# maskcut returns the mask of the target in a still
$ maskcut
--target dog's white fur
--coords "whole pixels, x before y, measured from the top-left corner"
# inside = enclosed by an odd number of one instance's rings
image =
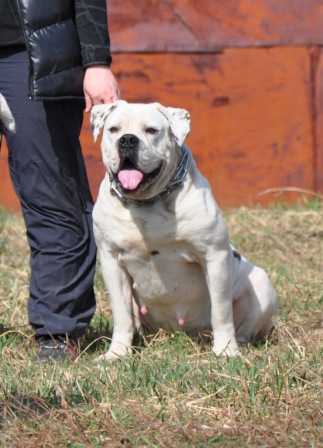
[[[268,335],[273,326],[272,317],[276,309],[276,294],[265,271],[243,258],[239,259],[234,256],[224,221],[207,181],[198,170],[194,162],[182,186],[167,196],[162,196],[154,202],[141,205],[131,202],[125,204],[110,191],[109,172],[117,173],[120,162],[118,144],[119,138],[125,134],[134,134],[139,138],[138,167],[145,173],[151,173],[161,162],[162,170],[153,181],[133,192],[126,192],[125,197],[141,201],[153,198],[166,187],[176,168],[180,155],[180,149],[190,129],[189,113],[183,109],[167,108],[157,103],[149,104],[132,104],[120,101],[111,105],[100,105],[93,108],[91,119],[95,137],[103,129],[102,152],[107,173],[102,182],[93,215],[94,229],[104,280],[110,296],[114,324],[112,342],[108,352],[100,357],[110,361],[130,353],[135,329],[142,324],[154,329],[163,328],[170,330],[182,329],[190,333],[209,329],[213,329],[213,351],[218,355],[234,356],[240,354],[237,341],[245,343]],[[153,135],[146,132],[151,127],[159,131]]]
[[[5,128],[6,128],[11,132],[15,132],[15,121],[10,110],[6,100],[4,96],[0,93],[0,122],[2,122]]]

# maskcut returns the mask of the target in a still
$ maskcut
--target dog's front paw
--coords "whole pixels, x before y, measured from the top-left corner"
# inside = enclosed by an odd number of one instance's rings
[[[125,346],[115,348],[111,346],[109,350],[105,353],[96,358],[96,362],[99,363],[111,362],[122,359],[123,358],[130,354],[131,354],[131,347],[123,347]]]
[[[217,356],[236,357],[240,356],[240,350],[239,350],[237,342],[235,340],[225,339],[227,340],[218,341],[214,343],[212,350]]]
[[[112,362],[120,359],[126,355],[116,354],[115,352],[111,352],[109,351],[105,353],[96,358],[96,361],[98,364],[108,362]]]

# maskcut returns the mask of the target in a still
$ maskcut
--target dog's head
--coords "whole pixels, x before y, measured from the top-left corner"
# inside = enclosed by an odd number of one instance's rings
[[[186,110],[177,108],[165,107],[158,103],[145,104],[131,103],[124,101],[118,101],[112,104],[94,106],[91,115],[91,123],[95,140],[103,129],[102,148],[103,162],[110,173],[123,191],[124,195],[140,200],[149,199],[157,195],[166,188],[168,183],[176,170],[180,155],[180,148],[190,130],[190,116]]]

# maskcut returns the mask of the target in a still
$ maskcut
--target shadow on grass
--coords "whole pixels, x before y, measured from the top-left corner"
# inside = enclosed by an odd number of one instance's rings
[[[11,331],[12,331],[12,329],[0,323],[0,336],[2,336],[2,335]]]
[[[99,354],[107,351],[112,339],[113,322],[102,314],[99,315],[95,316],[81,343],[80,350],[90,354]],[[134,336],[133,344],[132,345],[136,352],[140,351],[146,347],[155,338],[158,333],[158,330],[154,331],[148,329],[144,329],[142,333],[136,332]]]
[[[5,422],[13,418],[26,419],[36,418],[50,413],[52,409],[57,409],[61,408],[61,399],[54,394],[51,398],[45,399],[38,396],[33,396],[23,395],[16,392],[9,395],[4,399],[0,401],[0,428],[5,426]]]
[[[0,323],[0,353],[5,347],[14,346],[23,342],[25,338],[25,336],[19,332],[20,331],[12,327],[11,328],[4,325]]]
[[[101,315],[94,318],[91,324],[81,342],[81,350],[86,352],[90,354],[103,351],[107,349],[110,344],[112,336],[112,323]]]
[[[103,314],[98,314],[93,319],[90,326],[82,340],[80,346],[80,352],[91,354],[102,354],[108,350],[111,342],[113,326],[112,321]],[[158,339],[159,330],[154,330],[146,328],[140,333],[136,332],[133,342],[133,347],[136,352],[140,352]],[[213,337],[211,331],[206,331],[202,332],[190,334],[185,333],[187,337],[191,339],[194,343],[198,345],[202,351],[211,351]],[[246,344],[246,345],[250,345],[260,350],[265,346],[277,345],[278,341],[278,337],[277,328],[274,328],[269,337]],[[165,332],[171,338],[172,333]]]

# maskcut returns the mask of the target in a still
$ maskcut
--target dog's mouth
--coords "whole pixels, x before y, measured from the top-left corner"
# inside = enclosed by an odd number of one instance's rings
[[[160,172],[162,167],[162,163],[154,170],[149,173],[145,173],[136,167],[134,163],[129,159],[125,158],[118,172],[113,174],[115,178],[122,189],[127,192],[134,192],[144,185],[149,183],[153,179],[158,176]]]

